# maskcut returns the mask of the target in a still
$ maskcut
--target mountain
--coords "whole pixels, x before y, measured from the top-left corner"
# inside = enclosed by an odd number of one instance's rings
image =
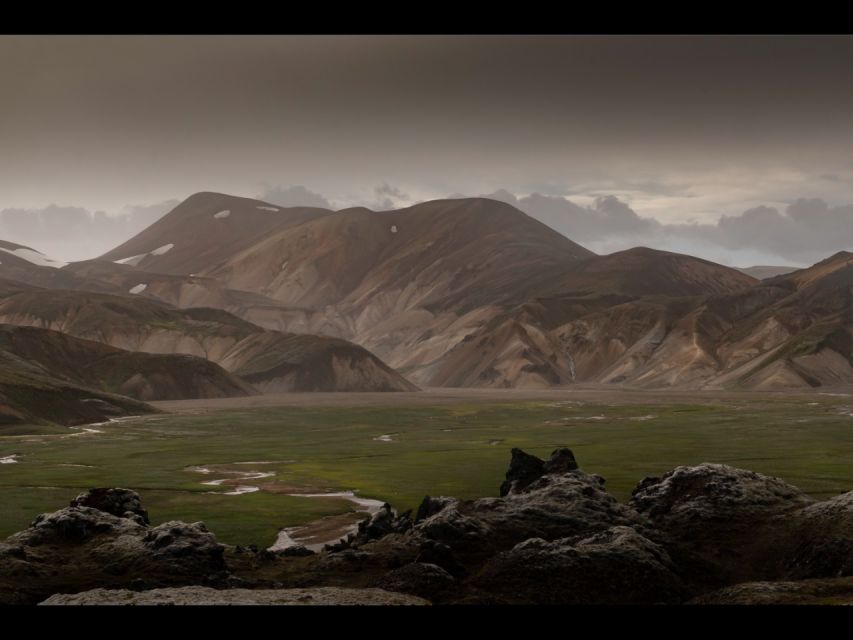
[[[798,269],[797,267],[783,266],[753,266],[749,267],[738,268],[738,270],[744,273],[760,280],[766,279],[789,273]]]
[[[846,385],[853,382],[853,292],[853,254],[842,252],[812,267],[765,280],[750,288],[695,298],[646,298],[583,315],[554,330],[562,346],[572,353],[579,378],[591,381],[654,387],[775,389]]]
[[[577,358],[556,329],[585,315],[654,296],[676,299],[735,292],[758,284],[755,279],[736,270],[695,258],[641,247],[600,257],[504,202],[483,198],[461,198],[425,202],[401,210],[377,212],[360,208],[309,216],[297,223],[238,234],[236,240],[218,248],[206,266],[194,261],[191,272],[169,277],[192,278],[199,298],[270,330],[330,335],[360,344],[418,384],[430,386],[538,387],[565,384],[585,378],[586,369],[577,370]],[[158,279],[147,286],[140,295],[175,301],[177,286]],[[135,266],[141,284],[155,266],[171,269],[164,261],[171,251]],[[580,360],[611,361],[619,351],[612,344],[607,354],[580,354]],[[196,232],[187,235],[187,242],[198,243],[198,255],[207,252],[207,237]],[[137,250],[157,243],[141,236],[152,233],[153,227],[129,242]],[[626,312],[620,317],[636,328],[643,324]],[[192,204],[210,199],[212,194],[199,194],[187,200]],[[255,229],[255,213],[247,214],[247,228]],[[127,252],[127,246],[106,255],[112,259]],[[128,286],[137,274],[131,271],[121,284]],[[203,210],[208,219],[221,201]],[[231,212],[226,221],[243,214]],[[189,282],[179,285],[188,292]]]
[[[309,220],[331,215],[329,210],[307,207],[283,208],[261,201],[202,191],[189,197],[174,209],[137,235],[99,258],[165,274],[190,275],[223,261],[242,248],[258,242],[275,229],[287,228]]]
[[[745,290],[754,284],[755,280],[732,269],[692,257],[642,247],[605,256],[597,256],[578,263],[568,275],[552,283],[553,296],[533,299],[498,315],[458,343],[432,375],[441,386],[488,386],[501,387],[562,385],[576,381],[593,381],[644,339],[656,340],[655,327],[665,327],[680,309],[691,306],[693,300],[719,292]]]
[[[186,354],[221,365],[256,388],[271,391],[412,391],[418,389],[366,350],[343,340],[319,336],[286,334],[265,330],[222,310],[207,308],[176,309],[162,302],[131,295],[119,296],[108,294],[30,288],[9,292],[0,298],[0,322],[49,329],[130,351],[160,354]]]
[[[843,252],[813,267],[759,280],[741,271],[694,257],[642,247],[598,256],[504,202],[483,198],[440,199],[399,210],[280,208],[255,200],[202,192],[192,196],[148,229],[99,259],[52,269],[76,280],[50,288],[78,290],[65,294],[0,282],[0,321],[53,328],[130,350],[203,355],[263,390],[367,388],[412,388],[398,373],[423,386],[540,387],[583,382],[681,388],[779,388],[843,384],[849,379],[850,295],[847,276],[851,254]],[[103,297],[82,296],[77,283],[85,283]]]

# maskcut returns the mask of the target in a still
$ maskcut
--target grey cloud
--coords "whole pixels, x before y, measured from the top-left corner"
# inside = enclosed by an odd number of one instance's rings
[[[366,205],[369,208],[378,211],[383,211],[390,210],[407,206],[412,203],[412,198],[407,194],[398,188],[385,182],[373,188],[375,201]]]
[[[831,206],[822,199],[799,199],[788,206],[784,212],[768,207],[758,207],[746,211],[740,216],[724,216],[711,231],[711,237],[724,247],[733,248],[749,247],[759,248],[791,260],[802,262],[815,262],[839,250],[850,250],[853,246],[853,205]]]
[[[305,187],[300,185],[285,187],[281,186],[269,187],[260,195],[256,198],[270,203],[285,207],[296,206],[315,207],[329,209],[333,208],[329,201],[323,196],[309,190]]]
[[[570,238],[581,243],[590,242],[637,234],[651,234],[657,232],[661,225],[655,220],[638,216],[629,206],[613,196],[605,196],[597,198],[591,207],[583,207],[563,197],[545,195],[534,193],[519,199],[504,189],[484,196],[511,204]]]
[[[712,260],[716,255],[770,256],[785,264],[812,264],[838,251],[853,249],[853,205],[831,206],[821,199],[797,199],[782,212],[773,207],[761,206],[749,209],[738,215],[724,216],[715,224],[663,224],[653,219],[639,216],[629,205],[613,195],[599,196],[591,206],[581,206],[563,197],[548,196],[536,193],[519,198],[504,189],[485,196],[511,204],[566,236],[596,251],[615,251],[643,244],[654,247],[687,252],[701,246]]]

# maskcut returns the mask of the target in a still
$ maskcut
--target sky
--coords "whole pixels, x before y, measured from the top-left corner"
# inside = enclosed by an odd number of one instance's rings
[[[610,252],[639,244],[689,253],[726,264],[809,264],[853,244],[853,36],[0,36],[0,236],[67,260],[94,257],[134,233],[192,193],[205,190],[266,199],[277,204],[325,203],[332,208],[360,205],[386,209],[440,197],[490,195],[510,202],[596,252]]]

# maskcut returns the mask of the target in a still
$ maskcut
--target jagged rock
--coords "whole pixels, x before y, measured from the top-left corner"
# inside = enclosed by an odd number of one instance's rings
[[[242,605],[429,605],[427,601],[415,596],[376,589],[354,589],[331,587],[292,589],[232,589],[220,590],[204,587],[190,586],[179,588],[162,588],[140,592],[125,590],[96,589],[74,594],[55,594],[39,604],[48,606],[57,605],[200,605],[207,606]]]
[[[458,503],[457,498],[441,496],[434,498],[426,495],[416,511],[415,523],[418,523],[434,515],[447,507]]]
[[[343,540],[337,545],[325,545],[332,550],[360,545],[371,540],[375,540],[393,533],[402,533],[412,528],[411,510],[398,516],[387,502],[376,513],[360,522],[358,526],[358,533],[354,537]]]
[[[530,604],[640,604],[677,602],[687,593],[672,561],[664,549],[629,527],[618,526],[588,537],[563,538],[549,542],[540,538],[529,539],[492,559],[474,580],[476,586],[507,603]]]
[[[141,519],[140,524],[150,524],[148,513],[142,507],[139,494],[132,490],[120,488],[94,488],[78,496],[70,502],[70,507],[88,507],[109,513],[116,516],[133,519],[137,517]]]
[[[570,449],[563,447],[553,451],[549,460],[545,461],[543,468],[545,474],[562,473],[578,470],[579,468],[573,453]]]
[[[482,498],[478,500],[450,503],[439,512],[414,525],[413,535],[418,538],[439,541],[466,556],[482,556],[507,549],[529,538],[538,537],[550,540],[581,534],[589,534],[619,525],[643,527],[647,522],[630,507],[619,503],[605,491],[598,477],[576,470],[563,473],[544,474],[523,487],[515,484],[506,496],[499,498]],[[524,459],[516,453],[514,459]]]
[[[437,565],[419,562],[415,562],[394,570],[385,575],[376,583],[377,587],[390,591],[406,593],[418,596],[434,602],[444,600],[451,596],[457,585],[453,576],[445,570]]]
[[[500,496],[504,497],[514,488],[523,488],[543,475],[545,465],[544,461],[537,457],[527,453],[518,448],[511,449],[511,460],[509,468],[506,473],[506,478],[500,488]]]
[[[130,517],[121,517],[89,506],[70,506],[55,512],[37,517],[29,528],[8,538],[0,548],[0,603],[34,603],[50,594],[66,590],[78,591],[103,586],[126,587],[143,578],[145,585],[155,587],[188,584],[213,584],[225,577],[224,548],[202,523],[168,522],[153,528],[145,524],[137,511],[125,511]]]
[[[567,448],[563,447],[554,450],[548,460],[544,461],[517,448],[511,449],[511,459],[509,468],[506,474],[506,478],[500,488],[500,496],[504,497],[513,491],[521,491],[544,475],[549,474],[558,474],[578,470],[579,468],[572,451]]]

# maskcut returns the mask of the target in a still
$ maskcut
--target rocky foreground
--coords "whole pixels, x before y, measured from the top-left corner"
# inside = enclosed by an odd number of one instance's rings
[[[359,525],[359,532],[317,554],[300,547],[274,553],[221,545],[202,523],[171,522],[152,527],[136,493],[126,489],[95,489],[76,498],[67,508],[37,517],[30,527],[0,543],[0,603],[9,604],[592,604],[771,604],[776,603],[853,604],[853,491],[819,502],[779,479],[719,464],[678,467],[658,478],[643,479],[626,505],[607,494],[604,478],[580,471],[571,450],[558,448],[546,462],[515,448],[500,496],[464,501],[449,497],[425,497],[416,514],[397,514],[389,505]]]

